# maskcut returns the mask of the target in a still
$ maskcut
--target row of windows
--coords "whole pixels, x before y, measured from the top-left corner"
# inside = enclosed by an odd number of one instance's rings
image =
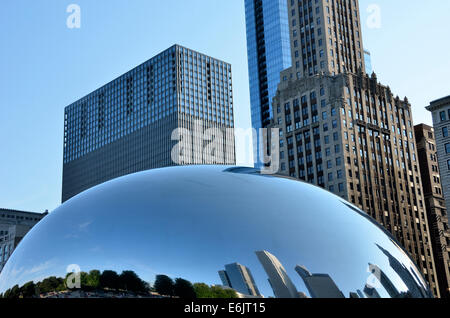
[[[439,117],[441,121],[445,121],[450,120],[450,109],[448,109],[447,113],[446,111],[442,111],[439,113]]]
[[[96,92],[66,108],[65,121],[64,162],[67,163],[150,124],[156,122],[177,112],[184,113],[232,127],[233,122],[231,82],[231,66],[227,64],[180,47],[180,60],[186,63],[188,73],[196,76],[185,76],[186,81],[181,81],[181,92],[179,101],[177,101],[174,61],[174,54],[165,52],[126,74],[117,80],[107,85],[102,94]],[[196,66],[198,61],[198,66],[206,66],[194,74],[192,65]],[[201,73],[208,75],[207,81]],[[223,82],[215,82],[223,79]]]
[[[40,218],[32,217],[27,217],[18,215],[10,214],[2,214],[1,217],[4,218],[10,218],[20,220],[38,221],[40,220]]]

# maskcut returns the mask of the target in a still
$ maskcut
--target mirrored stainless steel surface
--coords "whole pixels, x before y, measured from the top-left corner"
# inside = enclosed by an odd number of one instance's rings
[[[70,278],[71,296],[105,295],[106,292],[132,290],[131,284],[120,285],[120,280],[135,273],[139,282],[146,283],[135,288],[146,290],[152,286],[152,296],[178,294],[172,291],[164,292],[163,277],[155,284],[156,275],[165,275],[173,279],[183,278],[188,290],[196,283],[203,283],[209,286],[220,285],[222,290],[235,289],[231,296],[248,297],[324,297],[328,298],[431,297],[429,288],[411,259],[389,234],[363,212],[341,198],[310,184],[285,178],[259,175],[259,171],[249,168],[214,166],[190,166],[150,170],[119,178],[91,189],[66,202],[37,224],[20,243],[0,275],[0,293],[10,295],[14,285],[16,294],[28,282],[38,283],[50,277]],[[79,271],[87,273],[93,270],[99,271],[81,275],[82,284],[104,291],[88,293],[77,291],[77,275]],[[200,292],[205,285],[195,284],[193,296],[205,296]],[[68,280],[54,294],[64,294]]]

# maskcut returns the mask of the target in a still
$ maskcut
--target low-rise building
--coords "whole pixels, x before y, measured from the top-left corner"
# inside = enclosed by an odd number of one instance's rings
[[[48,210],[44,213],[38,213],[21,211],[4,209],[0,209],[0,273],[12,253],[19,243],[32,227],[48,214]]]

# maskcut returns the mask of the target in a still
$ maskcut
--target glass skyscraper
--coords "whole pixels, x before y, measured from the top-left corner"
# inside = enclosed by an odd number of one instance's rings
[[[272,118],[272,99],[276,93],[277,87],[280,81],[280,72],[285,69],[291,67],[291,56],[287,0],[245,0],[247,40],[249,73],[250,93],[252,127],[256,129],[268,127],[267,126]],[[259,144],[254,135],[254,148],[255,154],[259,155]],[[258,163],[257,155],[254,162]]]
[[[219,271],[219,275],[225,287],[226,286],[232,288],[238,292],[246,295],[257,296],[261,296],[259,291],[249,268],[238,263],[233,263],[225,266],[225,270]]]
[[[184,158],[183,164],[235,163],[232,82],[231,65],[221,61],[178,45],[174,45],[151,59],[65,108],[63,183],[62,198],[63,202],[86,189],[114,178],[139,171],[175,165],[173,158],[174,147],[178,145],[180,150],[178,154]],[[203,140],[195,139],[195,130],[200,133],[209,128],[219,129],[223,135],[221,139],[217,138],[219,152],[223,151],[223,162],[211,162],[205,161]],[[174,134],[179,127],[190,132],[194,131],[194,138],[187,138],[176,135],[179,139],[174,140]],[[213,136],[207,136],[210,141]]]

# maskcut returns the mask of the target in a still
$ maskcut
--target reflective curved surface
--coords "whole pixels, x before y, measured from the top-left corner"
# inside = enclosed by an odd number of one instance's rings
[[[150,170],[116,179],[91,189],[68,201],[45,218],[29,232],[12,255],[0,276],[0,293],[8,297],[49,297],[165,297],[172,295],[179,297],[323,297],[328,298],[431,297],[431,292],[414,263],[393,238],[366,214],[342,199],[313,185],[285,178],[260,175],[258,171],[250,168],[207,166],[192,166]]]

